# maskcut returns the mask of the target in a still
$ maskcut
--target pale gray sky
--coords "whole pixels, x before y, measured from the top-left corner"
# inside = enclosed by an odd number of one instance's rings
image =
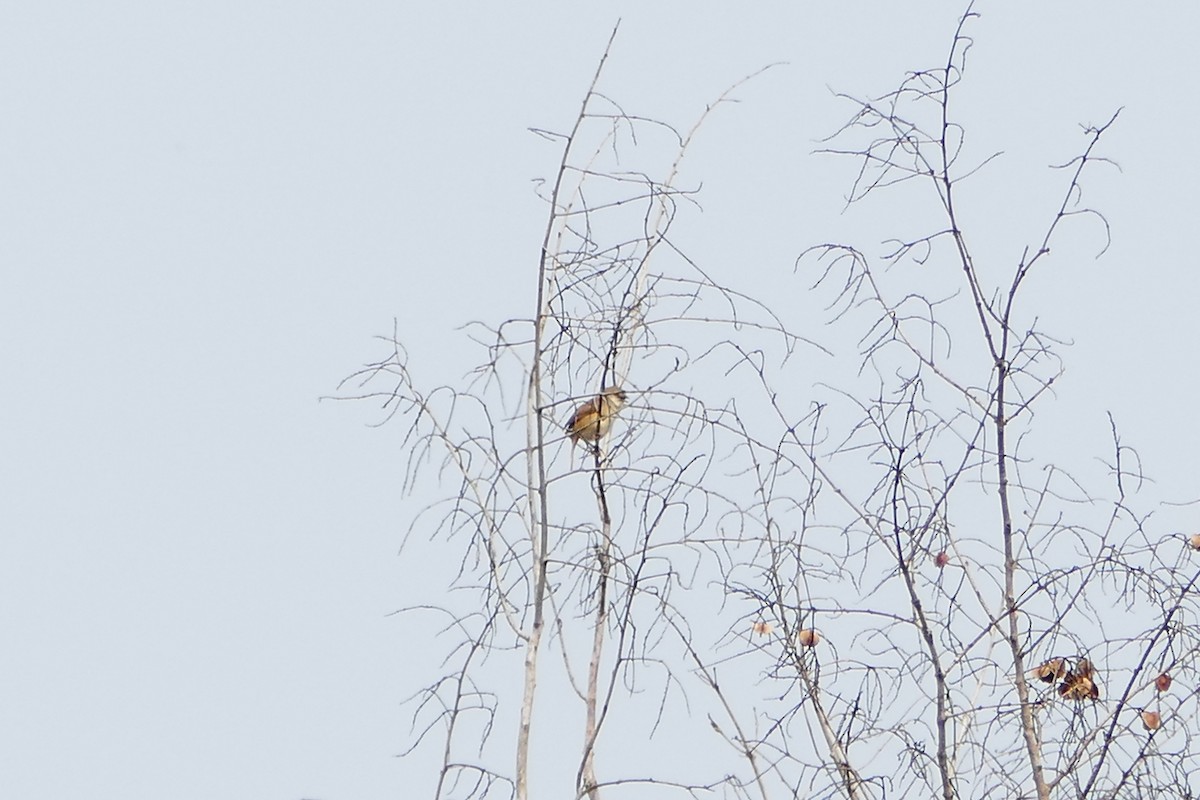
[[[702,216],[681,223],[675,237],[746,287],[808,284],[790,277],[794,258],[806,245],[864,234],[872,247],[886,236],[890,212],[881,204],[842,214],[853,165],[809,154],[849,111],[829,89],[867,95],[889,91],[902,72],[943,60],[960,4],[940,2],[852,4],[571,4],[50,2],[7,5],[0,28],[0,412],[0,793],[11,798],[190,798],[368,800],[404,797],[416,764],[395,759],[408,723],[398,703],[411,692],[421,648],[388,613],[413,598],[419,567],[395,554],[420,498],[401,498],[400,430],[365,427],[379,416],[366,406],[317,402],[361,363],[381,355],[371,337],[397,328],[430,381],[456,379],[480,359],[456,327],[469,320],[527,316],[544,211],[530,180],[552,175],[559,153],[526,128],[567,129],[614,22],[624,19],[601,89],[629,110],[686,126],[725,86],[771,62],[789,62],[754,81],[708,127],[688,160],[688,176],[704,183]],[[1074,155],[1084,140],[1078,127],[1126,108],[1102,150],[1124,169],[1094,172],[1087,199],[1107,212],[1114,238],[1107,256],[1096,262],[1097,236],[1069,236],[1078,269],[1038,285],[1049,326],[1077,343],[1045,419],[1081,448],[1105,456],[1108,409],[1169,497],[1194,497],[1196,342],[1195,194],[1199,6],[1102,2],[983,1],[961,107],[971,146],[1007,153],[987,195],[974,199],[998,259],[1015,260],[1011,243],[1032,237],[1059,188],[1043,167]]]

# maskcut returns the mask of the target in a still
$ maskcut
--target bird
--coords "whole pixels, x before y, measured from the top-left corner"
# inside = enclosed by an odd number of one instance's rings
[[[603,389],[599,395],[583,403],[577,408],[567,424],[565,429],[573,444],[582,441],[593,443],[598,442],[609,430],[612,420],[625,404],[627,397],[626,392],[618,386],[610,386]]]

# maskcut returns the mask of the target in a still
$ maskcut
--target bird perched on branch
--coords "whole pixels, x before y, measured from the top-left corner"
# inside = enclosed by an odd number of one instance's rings
[[[625,404],[627,396],[624,390],[617,386],[608,386],[597,396],[581,404],[576,410],[566,425],[566,431],[573,444],[582,441],[595,443],[607,434],[613,419]]]

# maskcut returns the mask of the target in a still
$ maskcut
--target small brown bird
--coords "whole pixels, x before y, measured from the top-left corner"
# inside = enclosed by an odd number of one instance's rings
[[[624,390],[617,386],[608,386],[597,396],[579,406],[566,425],[566,430],[573,443],[584,441],[594,443],[606,435],[611,425],[612,420],[625,404],[627,396]]]

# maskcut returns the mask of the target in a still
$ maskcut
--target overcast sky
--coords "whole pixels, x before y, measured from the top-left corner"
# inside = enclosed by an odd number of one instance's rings
[[[528,315],[544,212],[531,181],[553,175],[559,152],[527,128],[568,129],[613,24],[623,21],[601,88],[628,110],[686,126],[729,84],[771,62],[787,62],[755,80],[710,124],[688,160],[689,179],[703,182],[703,215],[681,230],[692,250],[748,287],[788,276],[805,246],[864,232],[873,247],[886,236],[886,207],[842,213],[853,165],[811,153],[850,111],[830,90],[869,95],[888,91],[905,71],[942,62],[960,7],[954,3],[720,3],[472,4],[352,2],[59,2],[7,3],[0,20],[0,626],[0,793],[11,798],[189,798],[367,800],[405,797],[406,777],[421,766],[396,759],[408,724],[399,702],[414,690],[414,643],[390,612],[411,599],[419,567],[396,554],[420,498],[401,497],[400,430],[371,428],[377,408],[317,400],[381,349],[372,337],[396,327],[428,380],[455,380],[479,360],[458,325]],[[1103,149],[1123,170],[1097,171],[1087,199],[1107,213],[1114,243],[1098,262],[1101,237],[1073,236],[1078,271],[1038,285],[1049,327],[1077,343],[1045,419],[1081,448],[1104,456],[1109,409],[1166,497],[1195,498],[1196,299],[1200,286],[1193,239],[1200,168],[1194,155],[1200,5],[1008,0],[981,3],[961,110],[978,153],[1004,150],[1003,182],[977,205],[1000,258],[1014,259],[1059,191],[1045,167],[1075,155],[1084,140],[1079,128],[1125,109]]]

